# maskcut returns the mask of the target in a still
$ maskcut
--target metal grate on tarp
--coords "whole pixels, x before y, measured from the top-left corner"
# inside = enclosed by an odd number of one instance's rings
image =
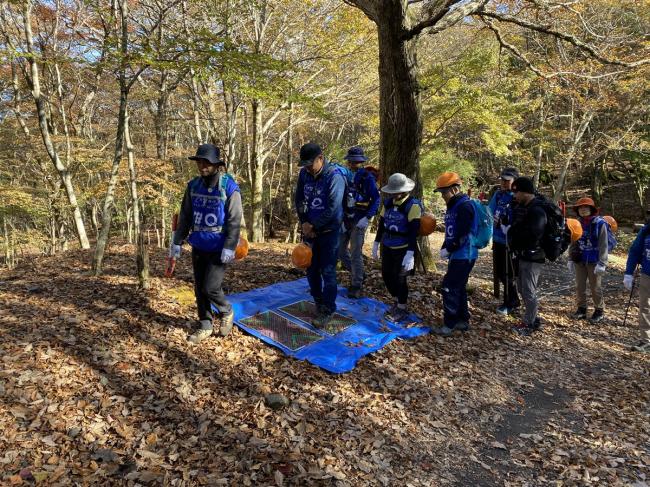
[[[317,316],[317,307],[312,301],[303,300],[277,309],[306,323],[311,323],[311,320]],[[322,330],[331,335],[334,335],[346,329],[357,322],[353,319],[335,312],[329,324]]]
[[[256,331],[293,351],[296,351],[307,345],[314,343],[322,339],[322,336],[272,311],[268,311],[260,313],[238,320],[240,324]]]

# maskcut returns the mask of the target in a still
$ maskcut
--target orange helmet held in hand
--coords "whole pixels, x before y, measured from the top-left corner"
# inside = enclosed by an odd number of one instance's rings
[[[577,241],[582,237],[583,231],[582,226],[578,220],[573,218],[566,218],[566,224],[571,232],[571,239],[572,243]]]
[[[249,244],[246,238],[240,236],[238,244],[235,250],[235,260],[241,260],[245,258],[248,254],[249,248]]]
[[[311,266],[312,254],[312,250],[310,246],[304,243],[300,243],[293,249],[291,259],[294,266],[300,269],[306,269]]]
[[[420,225],[418,235],[421,236],[427,236],[434,232],[436,225],[436,220],[432,213],[425,212],[421,217],[420,221]]]

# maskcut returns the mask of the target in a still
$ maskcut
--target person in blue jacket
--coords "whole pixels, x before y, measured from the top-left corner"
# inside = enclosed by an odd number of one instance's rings
[[[512,224],[513,193],[511,187],[514,180],[520,176],[516,168],[505,168],[500,175],[500,188],[494,194],[488,204],[494,217],[492,255],[493,259],[493,271],[495,275],[495,282],[497,286],[503,284],[504,289],[503,302],[497,309],[497,313],[507,315],[520,306],[520,302],[516,285],[516,267],[517,261],[507,244],[507,239],[502,227]]]
[[[594,312],[590,319],[591,323],[598,323],[604,319],[604,295],[602,287],[602,277],[605,273],[608,260],[608,226],[605,220],[601,217],[593,199],[587,197],[579,198],[574,207],[583,231],[581,238],[572,244],[569,249],[569,258],[567,264],[568,270],[576,277],[576,291],[577,311],[570,316],[577,320],[587,318],[587,282],[589,283],[594,304]]]
[[[380,197],[375,178],[373,174],[361,166],[367,159],[362,148],[356,146],[350,148],[344,159],[347,160],[352,174],[352,180],[348,186],[348,193],[346,197],[350,200],[347,205],[350,214],[344,215],[344,226],[341,233],[339,249],[339,257],[344,268],[351,272],[351,284],[348,290],[348,297],[356,299],[361,296],[364,277],[363,248],[367,229],[371,220],[375,215],[379,207]]]
[[[646,354],[650,353],[650,221],[639,232],[629,250],[624,278],[624,285],[627,290],[632,291],[634,284],[634,276],[637,266],[640,266],[639,289],[639,339],[637,344],[632,347],[633,350]]]
[[[195,285],[195,292],[199,321],[199,329],[187,338],[192,343],[198,343],[212,335],[215,321],[219,326],[219,335],[226,336],[231,332],[234,316],[232,308],[223,291],[222,286],[227,264],[234,260],[235,250],[239,241],[242,213],[242,205],[239,187],[230,176],[219,170],[224,163],[219,159],[220,149],[212,144],[203,144],[198,147],[196,155],[188,158],[195,161],[200,174],[188,183],[182,202],[177,227],[170,250],[170,256],[180,258],[182,242],[186,239],[192,247],[192,257]],[[213,307],[218,310],[218,315],[214,316]]]
[[[478,257],[478,250],[474,245],[472,239],[472,231],[475,226],[475,211],[469,196],[461,191],[462,182],[458,174],[451,172],[445,172],[438,178],[436,192],[440,192],[447,206],[445,217],[445,238],[440,253],[441,258],[449,260],[447,272],[442,280],[443,312],[443,326],[431,328],[434,333],[444,336],[450,336],[455,330],[464,331],[469,329],[470,316],[466,286],[471,272]]]
[[[343,174],[336,166],[325,161],[321,147],[314,143],[307,143],[300,148],[300,169],[295,196],[295,203],[304,240],[312,249],[312,259],[307,274],[311,294],[318,308],[318,313],[311,323],[317,328],[323,328],[328,324],[336,310],[337,279],[336,270],[340,231],[343,219],[343,201],[346,185]]]
[[[395,173],[389,177],[387,185],[382,187],[382,192],[388,195],[384,202],[380,215],[378,228],[372,251],[372,259],[378,259],[381,243],[381,264],[382,276],[387,289],[395,301],[391,308],[385,313],[385,317],[391,321],[398,322],[405,320],[408,316],[407,306],[408,290],[407,276],[413,273],[418,234],[422,212],[419,200],[410,196],[410,192],[415,188],[415,182],[402,173]]]

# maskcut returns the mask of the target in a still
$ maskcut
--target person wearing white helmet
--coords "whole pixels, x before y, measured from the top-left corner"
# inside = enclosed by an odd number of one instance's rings
[[[413,273],[422,208],[420,201],[409,194],[415,187],[415,182],[399,172],[389,176],[387,184],[380,189],[388,196],[384,201],[380,214],[377,233],[372,251],[372,258],[378,259],[381,246],[381,260],[382,276],[387,289],[395,301],[391,308],[386,312],[385,317],[391,321],[398,322],[405,320],[408,316],[407,306],[408,292],[407,276]]]

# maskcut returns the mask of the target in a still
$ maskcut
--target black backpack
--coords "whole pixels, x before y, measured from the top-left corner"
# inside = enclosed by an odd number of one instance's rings
[[[571,234],[570,230],[566,224],[565,216],[559,206],[549,199],[542,196],[538,196],[540,204],[546,215],[547,221],[544,233],[541,242],[541,246],[544,251],[546,258],[550,261],[555,261],[566,251],[571,242]]]

